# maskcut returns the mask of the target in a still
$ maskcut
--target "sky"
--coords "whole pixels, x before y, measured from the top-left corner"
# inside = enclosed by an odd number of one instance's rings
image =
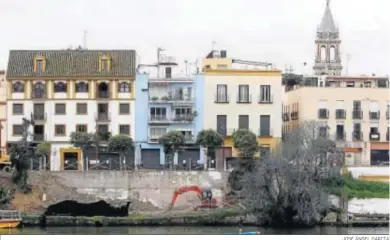
[[[227,50],[229,57],[247,60],[272,62],[283,71],[290,64],[296,73],[312,73],[311,68],[314,62],[315,34],[325,9],[326,0],[111,0],[0,0],[0,20],[2,28],[0,40],[0,69],[6,69],[9,49],[65,49],[71,46],[83,45],[83,31],[87,31],[86,44],[88,49],[136,49],[140,63],[152,63],[156,61],[156,47],[163,47],[168,55],[175,56],[179,62],[186,60],[193,62],[204,57],[212,48],[214,41],[216,48]],[[342,62],[344,69],[348,68],[348,75],[359,75],[363,74],[390,75],[390,0],[332,0],[330,4],[334,18],[340,30]],[[347,55],[351,56],[347,64]],[[308,67],[303,67],[306,61]]]

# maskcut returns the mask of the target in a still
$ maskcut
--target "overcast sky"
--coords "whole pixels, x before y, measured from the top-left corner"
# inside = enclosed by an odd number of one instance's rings
[[[164,47],[169,55],[175,55],[177,59],[193,61],[197,58],[205,56],[212,46],[212,42],[216,40],[218,48],[227,48],[229,56],[247,60],[263,60],[275,63],[278,68],[284,70],[286,64],[293,64],[296,73],[303,71],[303,62],[307,62],[311,69],[314,59],[314,42],[316,29],[319,24],[325,8],[325,0],[105,0],[0,0],[0,21],[1,25],[0,50],[0,69],[6,68],[9,49],[63,49],[71,45],[83,45],[83,30],[88,30],[87,39],[87,47],[91,49],[135,49],[141,57],[141,63],[150,63],[156,60],[156,46]],[[344,69],[346,65],[346,55],[350,54],[349,74],[369,74],[386,75],[390,73],[390,0],[331,0],[331,7],[334,18],[339,27],[342,40],[341,49]]]

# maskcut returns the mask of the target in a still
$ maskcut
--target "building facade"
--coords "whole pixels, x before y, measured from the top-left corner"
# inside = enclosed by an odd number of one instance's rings
[[[260,146],[260,156],[267,154],[274,149],[279,142],[281,137],[282,93],[282,82],[281,71],[273,69],[269,70],[259,69],[262,67],[268,67],[270,64],[258,62],[245,61],[226,58],[226,53],[214,55],[213,60],[206,58],[203,64],[203,81],[199,81],[202,85],[199,91],[203,93],[203,129],[214,129],[225,137],[224,148],[216,151],[216,167],[221,168],[224,164],[226,158],[237,156],[237,151],[233,147],[231,136],[237,129],[248,129],[255,133],[258,138],[258,142]],[[241,69],[233,67],[236,64],[246,64],[254,67],[251,69]],[[213,61],[213,66],[219,66],[226,64],[226,68],[207,66],[209,61]],[[219,58],[222,63],[217,63]]]
[[[345,156],[345,164],[348,166],[362,166],[379,165],[389,161],[389,114],[390,110],[389,89],[389,77],[361,76],[357,77],[347,76],[319,76],[317,82],[313,81],[314,77],[308,77],[309,81],[303,81],[302,85],[297,85],[285,93],[283,111],[283,133],[289,132],[300,125],[303,121],[316,121],[325,128],[330,138],[336,141],[340,147],[344,148]]]
[[[7,118],[6,106],[7,88],[7,83],[5,74],[5,70],[0,70],[0,146],[1,154],[6,154],[6,140],[7,134],[6,136],[7,128],[6,120]]]
[[[97,132],[104,143],[110,135],[123,134],[134,136],[134,84],[136,55],[134,50],[88,50],[79,48],[79,49],[41,51],[29,50],[10,50],[7,75],[8,88],[7,97],[7,129],[7,140],[9,144],[19,141],[23,130],[22,125],[22,118],[32,116],[35,122],[34,126],[30,131],[32,135],[32,141],[38,143],[45,141],[51,144],[50,163],[50,170],[84,169],[89,166],[82,162],[81,150],[70,146],[69,140],[72,132]],[[97,156],[88,156],[90,161],[96,160]]]
[[[159,143],[159,138],[170,131],[178,131],[182,132],[186,140],[186,146],[179,153],[174,156],[173,165],[176,168],[187,168],[190,166],[199,165],[202,161],[199,146],[195,146],[195,139],[200,122],[195,99],[196,88],[194,78],[180,72],[179,66],[173,57],[159,59],[158,64],[146,65],[139,65],[136,78],[136,87],[137,97],[135,103],[135,124],[136,132],[135,136],[136,148],[135,154],[137,163],[144,168],[153,169],[170,168],[170,163],[166,160],[163,148]]]

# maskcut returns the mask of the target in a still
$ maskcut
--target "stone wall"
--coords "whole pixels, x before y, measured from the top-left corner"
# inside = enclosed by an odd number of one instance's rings
[[[66,186],[76,188],[78,193],[93,196],[98,200],[100,199],[111,200],[116,200],[137,199],[143,202],[149,202],[159,208],[165,209],[171,201],[175,189],[183,186],[196,185],[203,188],[211,188],[215,198],[220,202],[227,182],[228,172],[188,172],[170,171],[146,172],[142,171],[136,172],[104,171],[90,171],[86,172],[72,171],[64,171],[62,172],[51,172],[50,174],[57,179],[58,182]],[[178,207],[187,207],[195,205],[198,200],[195,193],[186,193],[179,197],[175,205]]]

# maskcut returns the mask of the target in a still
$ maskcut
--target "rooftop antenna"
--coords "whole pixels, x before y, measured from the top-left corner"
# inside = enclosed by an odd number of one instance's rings
[[[164,49],[160,47],[158,47],[157,50],[157,78],[161,77],[160,76],[160,56],[162,51],[164,51]]]
[[[86,49],[87,47],[87,30],[84,30],[83,35],[83,48]]]
[[[184,60],[185,64],[185,75],[187,78],[188,74],[188,60]]]

